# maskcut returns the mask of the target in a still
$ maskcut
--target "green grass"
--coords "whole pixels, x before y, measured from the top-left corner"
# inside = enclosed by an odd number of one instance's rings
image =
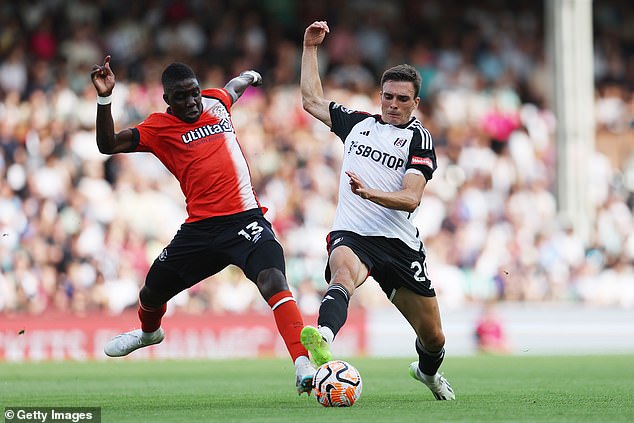
[[[103,362],[77,362],[24,364],[0,363],[0,406],[46,407],[77,406],[102,407],[102,422],[313,422],[322,423],[359,422],[571,422],[634,422],[634,356],[516,357],[447,357],[442,369],[455,389],[457,400],[452,402],[436,401],[425,387],[407,376],[408,359],[347,359],[360,370],[364,384],[363,395],[352,408],[330,409],[321,407],[313,397],[298,397],[294,390],[294,371],[289,360],[268,359],[213,361],[156,361],[110,360]]]

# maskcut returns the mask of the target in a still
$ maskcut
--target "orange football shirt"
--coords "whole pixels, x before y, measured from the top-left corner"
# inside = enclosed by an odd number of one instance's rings
[[[203,111],[197,122],[187,123],[166,112],[154,113],[136,127],[139,134],[139,143],[135,151],[152,152],[178,180],[182,191],[185,196],[188,216],[186,223],[211,217],[229,215],[255,208],[261,208],[253,187],[248,164],[237,139],[231,119],[230,108],[232,104],[232,99],[225,89],[215,88],[202,90]]]

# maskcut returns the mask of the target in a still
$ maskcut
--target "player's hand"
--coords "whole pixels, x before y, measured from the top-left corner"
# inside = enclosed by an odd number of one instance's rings
[[[252,80],[251,85],[255,87],[262,85],[263,80],[261,74],[256,71],[252,70],[248,70],[241,73],[240,76],[248,76],[252,78]]]
[[[355,173],[351,171],[345,171],[346,175],[350,178],[349,182],[352,192],[357,195],[364,199],[368,199],[370,195],[369,191],[363,183]]]
[[[105,57],[103,66],[93,65],[91,72],[91,80],[96,89],[98,95],[102,97],[109,96],[112,92],[115,85],[115,76],[110,67],[110,62],[111,56],[109,55]]]
[[[329,28],[326,21],[316,21],[306,28],[303,42],[304,46],[316,46],[322,43],[325,37],[326,33],[329,33]]]

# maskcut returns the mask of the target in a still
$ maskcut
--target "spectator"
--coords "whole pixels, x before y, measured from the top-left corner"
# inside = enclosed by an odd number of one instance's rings
[[[499,316],[496,311],[493,303],[486,303],[476,323],[474,334],[477,347],[477,351],[483,354],[491,354],[495,355],[504,354],[509,354],[511,351],[506,335],[504,326]]]
[[[150,158],[106,158],[94,149],[94,92],[86,75],[88,66],[102,59],[105,49],[115,51],[120,79],[113,105],[116,122],[124,128],[163,106],[159,75],[175,47],[206,67],[205,85],[217,86],[244,63],[258,63],[268,83],[260,96],[245,97],[233,121],[249,151],[254,182],[288,257],[288,275],[301,303],[305,291],[307,308],[313,295],[306,281],[322,281],[323,242],[335,203],[334,184],[341,164],[338,143],[323,140],[333,135],[302,111],[297,88],[300,35],[319,9],[334,17],[334,2],[304,8],[266,2],[248,11],[224,1],[221,19],[211,3],[187,0],[165,9],[162,0],[149,0],[142,5],[109,3],[101,10],[90,0],[3,2],[0,21],[0,313],[37,313],[57,309],[80,312],[126,308],[109,302],[106,286],[124,281],[139,288],[142,270],[171,236],[184,216],[180,191],[169,174]],[[555,194],[555,117],[545,101],[549,88],[548,64],[542,50],[543,31],[541,2],[515,16],[482,2],[460,2],[465,13],[449,13],[458,2],[434,0],[419,4],[370,0],[337,9],[337,29],[320,57],[326,90],[337,101],[365,111],[376,103],[374,86],[384,65],[409,61],[423,74],[422,107],[415,113],[434,135],[439,165],[422,206],[427,220],[418,227],[433,255],[429,271],[446,308],[496,299],[503,301],[568,301],[634,308],[629,290],[634,259],[634,166],[632,145],[634,114],[634,62],[631,58],[632,35],[619,29],[632,18],[632,8],[623,0],[594,1],[597,154],[590,169],[592,183],[587,190],[595,206],[596,222],[584,247],[569,227],[545,224],[558,222]],[[182,296],[180,310],[226,310],[217,289],[211,287]],[[157,36],[173,27],[177,48]],[[133,217],[128,223],[117,220],[111,210],[116,207]],[[373,48],[390,42],[389,57],[382,56]],[[135,261],[126,264],[121,251],[134,251]],[[399,27],[369,24],[376,21],[408,23]],[[368,33],[381,44],[358,43]],[[221,287],[232,275],[222,275],[213,283]],[[441,20],[452,30],[432,31]],[[350,79],[349,64],[363,69]],[[259,310],[251,301],[239,306]]]

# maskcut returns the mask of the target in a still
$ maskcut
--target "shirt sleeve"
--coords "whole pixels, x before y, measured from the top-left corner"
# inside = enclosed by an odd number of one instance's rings
[[[217,99],[229,110],[233,104],[233,100],[225,88],[211,88],[210,89],[206,89],[201,92],[201,95],[204,97]]]
[[[137,140],[137,145],[134,151],[141,152],[153,152],[153,143],[158,137],[160,126],[160,122],[161,118],[159,114],[154,113],[149,116],[134,128],[132,130]]]
[[[415,130],[410,145],[408,160],[406,167],[406,169],[414,169],[422,173],[428,181],[432,178],[434,172],[437,168],[437,163],[435,151],[433,144],[432,136],[427,129],[423,128],[420,130]]]
[[[369,113],[356,111],[347,108],[332,101],[329,106],[331,121],[331,131],[337,135],[342,141],[344,141],[355,125],[371,116]]]

